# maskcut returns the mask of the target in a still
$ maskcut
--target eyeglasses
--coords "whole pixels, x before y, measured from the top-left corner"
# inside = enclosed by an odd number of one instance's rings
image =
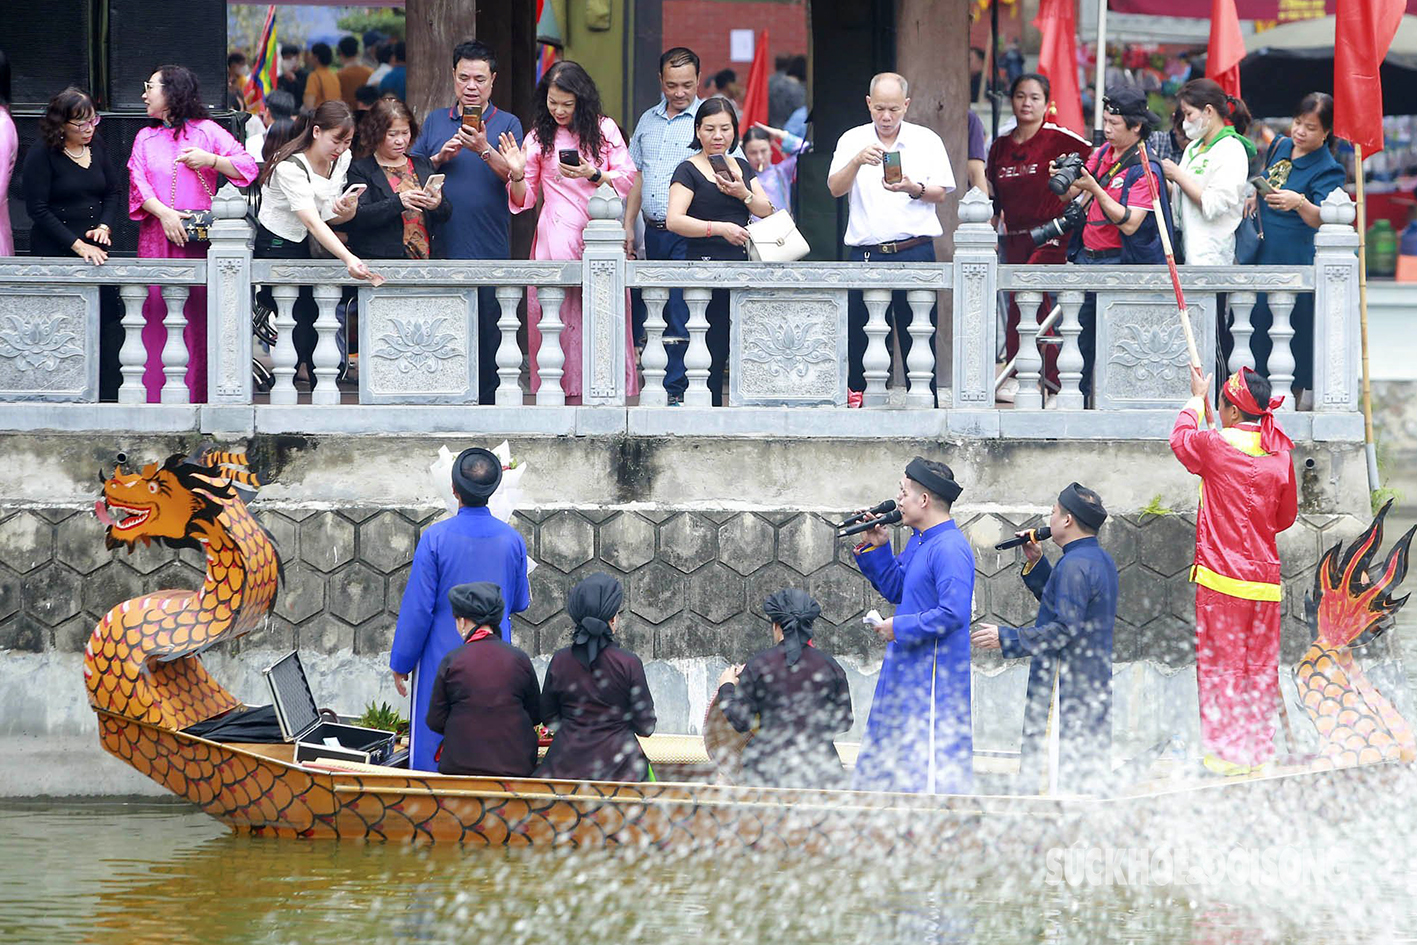
[[[81,121],[75,120],[66,121],[66,124],[70,125],[80,130],[84,130],[96,128],[101,123],[101,116],[95,115],[89,119]]]
[[[158,82],[144,81],[143,84],[145,91],[151,91],[162,88],[162,83]]]

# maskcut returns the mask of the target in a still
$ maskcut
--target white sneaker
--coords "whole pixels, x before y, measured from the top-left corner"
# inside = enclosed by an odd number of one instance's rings
[[[1297,399],[1296,408],[1299,411],[1312,411],[1314,395],[1312,389],[1302,389]]]
[[[1057,394],[1050,392],[1045,395],[1044,406],[1044,410],[1053,410],[1057,409]]]
[[[1016,377],[1011,376],[996,389],[995,402],[1011,404],[1015,403],[1019,385]]]

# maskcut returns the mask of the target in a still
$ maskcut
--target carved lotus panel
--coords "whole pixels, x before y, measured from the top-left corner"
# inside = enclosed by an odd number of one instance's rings
[[[35,287],[0,291],[0,399],[61,400],[93,400],[97,381],[97,345],[98,287]]]
[[[731,403],[736,404],[844,404],[845,396],[847,315],[846,292],[809,293],[798,290],[740,290],[735,294],[731,328],[733,357],[730,370]]]
[[[360,378],[362,403],[464,403],[476,400],[476,288],[462,289],[428,289],[417,293],[396,295],[363,290],[360,295]]]

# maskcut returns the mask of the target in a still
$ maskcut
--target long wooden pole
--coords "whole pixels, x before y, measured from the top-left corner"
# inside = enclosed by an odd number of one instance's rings
[[[1188,308],[1179,279],[1178,267],[1175,261],[1173,248],[1161,205],[1158,184],[1151,170],[1149,156],[1143,139],[1139,144],[1141,160],[1152,200],[1152,211],[1156,218],[1156,222],[1178,306],[1180,320],[1183,327],[1190,360],[1197,367],[1203,367],[1198,351],[1188,314]]]
[[[1378,444],[1373,438],[1373,382],[1368,370],[1368,204],[1363,195],[1363,145],[1353,144],[1354,175],[1358,180],[1358,330],[1363,343],[1363,452],[1367,454],[1368,464],[1368,491],[1373,491],[1383,484],[1378,481]]]

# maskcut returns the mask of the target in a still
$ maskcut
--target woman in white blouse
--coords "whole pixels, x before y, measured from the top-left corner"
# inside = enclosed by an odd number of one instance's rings
[[[1250,163],[1256,148],[1244,135],[1252,117],[1242,100],[1229,95],[1211,79],[1198,79],[1187,82],[1178,93],[1178,106],[1189,143],[1179,163],[1163,159],[1161,165],[1167,179],[1177,184],[1183,198],[1178,202],[1180,228],[1182,232],[1187,265],[1233,265],[1236,230],[1242,217]]]
[[[342,101],[334,100],[321,104],[308,119],[297,119],[297,136],[273,155],[260,176],[261,197],[255,246],[256,258],[308,259],[317,254],[315,242],[328,254],[344,262],[351,277],[363,280],[372,279],[368,267],[346,247],[330,225],[348,222],[356,212],[359,188],[346,189],[346,174],[351,158],[349,151],[354,131],[354,120],[349,108]],[[312,358],[317,338],[314,326],[318,312],[310,287],[302,287],[294,308],[295,329],[293,338],[297,354],[297,372],[303,364],[313,389],[315,378]],[[258,300],[274,308],[268,288],[263,288]]]

